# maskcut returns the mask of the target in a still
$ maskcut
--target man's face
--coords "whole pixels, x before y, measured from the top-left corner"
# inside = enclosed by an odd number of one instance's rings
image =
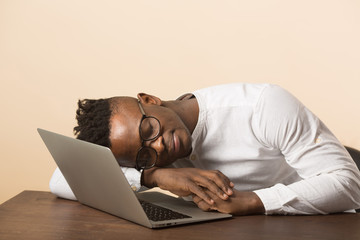
[[[145,99],[141,104],[145,112],[146,116],[156,117],[160,122],[161,127],[159,137],[152,141],[145,141],[144,146],[152,147],[157,152],[158,158],[155,166],[162,167],[169,165],[178,159],[189,155],[191,151],[191,134],[181,119],[172,109],[158,105],[153,102],[149,103]],[[128,97],[124,98],[121,98],[115,102],[117,111],[116,109],[113,115],[110,119],[110,133],[111,149],[120,165],[126,167],[135,167],[137,154],[142,145],[142,141],[139,132],[139,127],[142,116],[137,99]]]

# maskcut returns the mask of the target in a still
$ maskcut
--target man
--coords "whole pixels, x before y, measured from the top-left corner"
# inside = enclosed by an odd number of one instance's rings
[[[156,186],[182,196],[190,195],[195,203],[204,211],[213,210],[239,215],[254,214],[324,214],[360,208],[360,173],[347,151],[321,121],[295,98],[281,87],[268,84],[252,84],[236,83],[207,88],[184,95],[174,101],[163,101],[157,97],[142,93],[138,94],[137,98],[125,97],[80,101],[77,113],[78,126],[74,128],[77,138],[110,147],[131,185],[152,187]],[[50,183],[52,192],[63,197],[74,198],[60,172],[57,169]]]

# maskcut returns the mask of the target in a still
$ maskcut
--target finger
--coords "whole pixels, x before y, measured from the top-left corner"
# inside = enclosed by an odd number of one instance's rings
[[[230,180],[224,175],[219,171],[205,171],[207,172],[203,172],[203,175],[199,175],[197,179],[196,180],[200,186],[201,186],[208,189],[215,194],[220,198],[224,200],[228,199],[229,195],[233,193],[230,187]]]
[[[218,196],[214,194],[214,193],[207,189],[204,189],[204,192],[209,195],[210,198],[214,200],[215,204],[219,199]]]
[[[219,187],[216,183],[209,179],[201,179],[199,183],[200,186],[205,189],[206,189],[210,190],[208,191],[214,193],[217,197],[222,199],[225,200],[228,198],[228,195],[221,189]],[[208,195],[210,195],[206,193],[207,192],[204,192]]]
[[[208,211],[212,210],[212,206],[211,206],[204,201],[204,200],[197,196],[193,196],[193,200],[194,202],[200,209],[204,211]]]
[[[233,189],[234,185],[227,176],[225,176],[222,172],[218,170],[214,170],[213,172],[212,170],[212,176],[211,180],[215,182],[217,186],[223,190],[223,192],[230,196],[231,195],[233,194],[232,187]]]
[[[192,195],[192,198],[193,202],[197,204],[201,201],[202,201],[202,199],[196,195]]]
[[[206,202],[207,204],[212,205],[214,204],[214,200],[205,192],[203,188],[193,182],[189,181],[191,182],[188,182],[188,188],[191,192],[202,200]]]

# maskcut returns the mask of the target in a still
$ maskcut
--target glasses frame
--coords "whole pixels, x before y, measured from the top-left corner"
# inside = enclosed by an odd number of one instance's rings
[[[140,101],[138,99],[138,103],[142,117],[139,126],[139,134],[142,142],[141,145],[142,145],[139,149],[137,153],[136,160],[136,165],[135,167],[138,171],[146,169],[150,169],[150,168],[154,167],[157,161],[158,157],[157,151],[151,147],[145,146],[144,145],[145,142],[148,141],[152,141],[158,138],[160,134],[161,125],[159,120],[155,117],[151,116],[147,116],[142,106]],[[141,130],[141,126],[144,120],[148,118],[151,118],[156,120],[158,122],[159,126],[159,130],[157,134],[154,137],[146,139],[143,138]],[[139,166],[138,161],[139,163],[139,156],[142,149],[148,149],[155,152],[156,159],[155,160],[150,166]]]

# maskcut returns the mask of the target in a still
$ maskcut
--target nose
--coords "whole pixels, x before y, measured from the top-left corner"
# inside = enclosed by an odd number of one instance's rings
[[[150,142],[149,145],[151,147],[155,150],[158,154],[159,155],[163,152],[165,148],[163,140],[163,136],[159,136],[156,140]]]

